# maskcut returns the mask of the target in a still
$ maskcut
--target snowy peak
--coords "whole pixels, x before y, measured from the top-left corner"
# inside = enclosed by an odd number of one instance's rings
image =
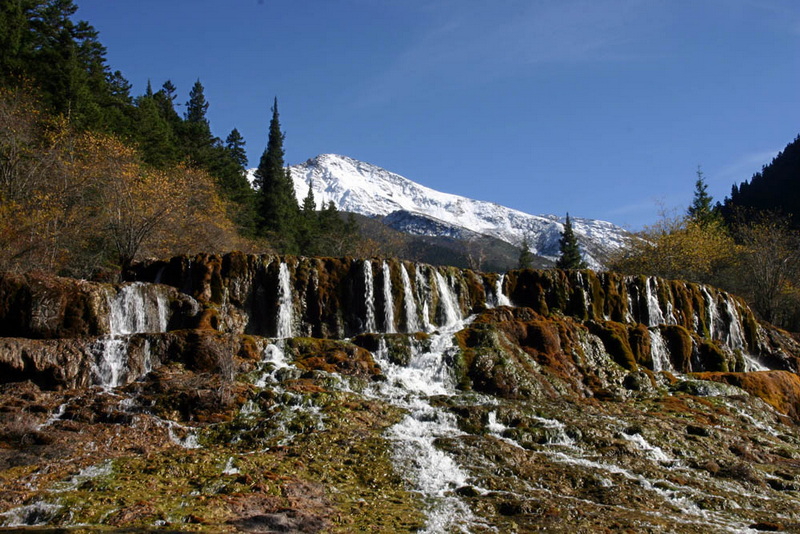
[[[302,202],[311,186],[316,200],[320,206],[331,201],[341,210],[384,219],[385,223],[405,232],[420,235],[468,235],[480,234],[498,238],[518,247],[526,236],[533,253],[553,259],[558,255],[558,241],[563,230],[563,219],[552,215],[533,215],[485,201],[476,200],[434,190],[380,167],[344,156],[332,154],[323,154],[290,168],[298,201]],[[584,257],[590,266],[600,269],[607,254],[622,246],[627,232],[609,222],[573,217],[573,229],[581,244]]]

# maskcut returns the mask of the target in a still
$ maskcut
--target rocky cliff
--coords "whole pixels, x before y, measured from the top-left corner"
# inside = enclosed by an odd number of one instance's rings
[[[799,345],[788,334],[758,321],[742,300],[708,286],[590,271],[512,271],[502,275],[389,260],[279,257],[232,254],[174,258],[135,265],[122,285],[101,284],[32,274],[0,276],[0,475],[7,490],[0,499],[0,525],[101,525],[130,528],[177,528],[215,532],[504,531],[594,532],[611,529],[660,532],[742,531],[748,529],[800,531]]]

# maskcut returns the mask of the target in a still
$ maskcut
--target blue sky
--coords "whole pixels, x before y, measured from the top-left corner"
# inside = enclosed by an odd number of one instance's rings
[[[273,96],[278,97],[288,163],[298,163],[321,153],[338,153],[367,161],[439,190],[497,203],[535,214],[551,213],[603,219],[634,229],[656,221],[661,210],[684,209],[691,201],[698,164],[702,167],[712,195],[720,201],[734,184],[748,178],[800,133],[800,2],[793,0],[385,0],[76,0],[79,17],[98,28],[112,68],[121,70],[140,95],[149,79],[156,89],[168,78],[178,87],[178,102],[185,102],[194,80],[201,79],[210,105],[208,116],[215,134],[223,138],[236,126],[245,137],[252,167],[264,149]]]

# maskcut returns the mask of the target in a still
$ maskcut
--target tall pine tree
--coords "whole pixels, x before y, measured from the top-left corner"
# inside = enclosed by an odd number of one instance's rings
[[[720,220],[719,212],[712,205],[713,199],[707,191],[708,186],[705,181],[702,170],[698,167],[696,172],[697,176],[694,195],[692,203],[687,210],[687,214],[690,220],[704,227]]]
[[[568,213],[567,213],[563,231],[559,242],[560,248],[560,256],[556,262],[556,267],[560,269],[585,269],[587,266],[581,256],[577,239],[573,231],[571,221]]]
[[[285,136],[280,127],[277,97],[275,98],[272,110],[272,117],[270,122],[267,147],[261,157],[259,165],[255,173],[255,183],[260,192],[260,230],[263,235],[273,234],[279,241],[284,253],[298,253],[297,235],[299,212],[299,208],[295,194],[292,179],[284,163],[284,151],[283,144]]]
[[[181,123],[179,129],[182,148],[190,163],[201,168],[207,168],[213,158],[211,151],[215,141],[210,129],[210,125],[206,115],[209,104],[205,98],[203,85],[198,78],[189,94],[189,99],[186,104],[185,121]]]

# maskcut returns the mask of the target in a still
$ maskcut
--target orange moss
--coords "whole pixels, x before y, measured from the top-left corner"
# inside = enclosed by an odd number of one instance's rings
[[[779,412],[788,416],[796,422],[800,422],[800,376],[787,371],[762,371],[764,372],[740,373],[696,373],[691,376],[700,379],[724,383],[738,387],[755,396],[760,398],[773,407]]]
[[[370,352],[353,344],[336,340],[313,338],[292,338],[287,340],[287,348],[292,355],[296,366],[301,369],[308,370],[320,370],[328,372],[363,377],[370,377],[381,373],[380,367],[375,363]]]

